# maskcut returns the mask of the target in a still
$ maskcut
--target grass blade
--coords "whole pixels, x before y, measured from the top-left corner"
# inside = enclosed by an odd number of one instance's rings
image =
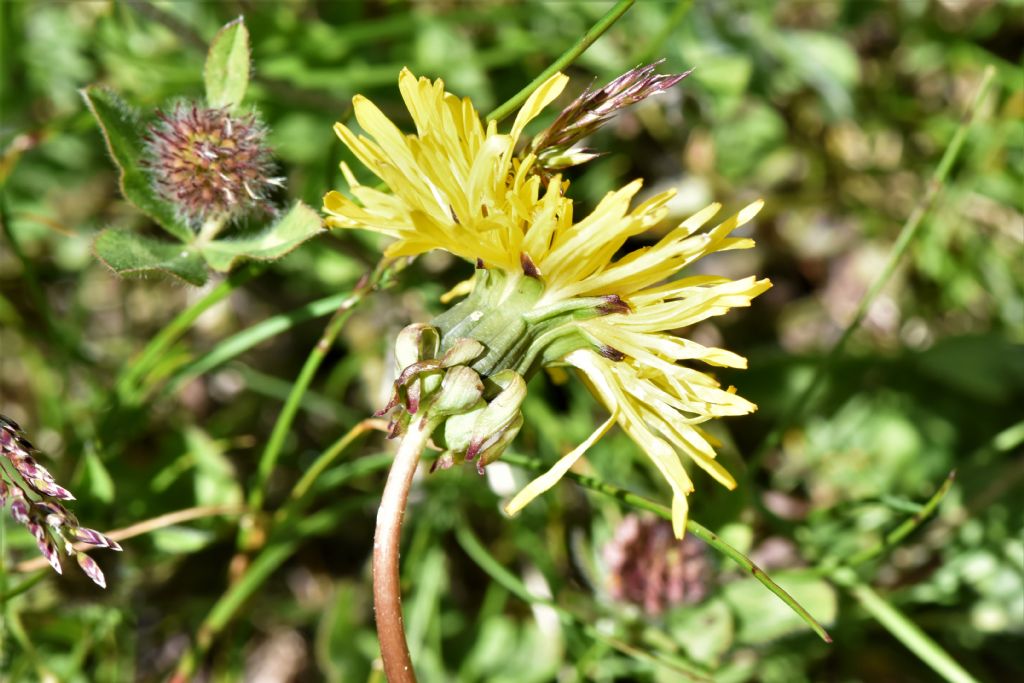
[[[839,584],[844,586],[863,608],[891,634],[937,673],[950,683],[979,683],[976,679],[958,664],[945,650],[922,630],[869,586],[859,581],[850,569],[838,570],[833,576]]]
[[[723,541],[715,534],[690,518],[687,523],[687,531],[700,538],[719,552],[731,559],[785,603],[825,642],[831,643],[832,639],[822,625],[790,595],[774,581],[759,567],[739,551]],[[564,476],[572,479],[585,488],[614,498],[632,507],[651,512],[671,522],[672,518],[671,511],[668,507],[592,477],[570,472]],[[507,453],[502,456],[502,460],[508,463],[536,471],[542,471],[547,469],[543,462],[517,454]]]

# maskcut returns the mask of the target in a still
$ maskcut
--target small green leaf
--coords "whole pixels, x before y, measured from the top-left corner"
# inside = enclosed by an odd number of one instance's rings
[[[222,107],[237,108],[244,98],[249,81],[250,59],[249,36],[242,16],[222,28],[212,41],[204,68],[204,78],[208,105],[215,108]]]
[[[289,253],[301,244],[322,231],[321,220],[317,212],[302,202],[297,202],[293,208],[278,221],[265,230],[253,236],[213,241],[201,246],[202,255],[213,269],[222,272],[230,271],[239,261],[250,260],[268,261],[277,259]]]
[[[181,244],[161,241],[127,232],[107,229],[101,232],[94,244],[95,253],[107,266],[122,276],[158,274],[172,275],[190,284],[198,286],[204,284],[207,278],[207,269],[201,257],[195,249]]]
[[[85,449],[85,484],[90,497],[104,503],[109,503],[114,500],[115,492],[115,485],[108,471],[92,447]]]
[[[177,215],[172,205],[158,198],[147,175],[141,167],[144,130],[135,111],[117,95],[110,91],[91,86],[81,90],[81,94],[100,127],[110,153],[120,172],[120,185],[122,193],[126,199],[156,222],[170,234],[183,242],[190,242],[194,233]]]
[[[209,436],[206,432],[195,426],[190,426],[185,429],[184,435],[195,469],[195,491],[197,505],[229,505],[240,504],[242,500],[242,490],[237,480],[233,465],[224,454],[221,444]]]
[[[700,605],[677,608],[668,615],[669,629],[674,638],[694,661],[717,667],[722,657],[733,644],[734,628],[733,614],[722,599],[711,599]]]
[[[216,540],[216,536],[211,531],[180,526],[172,526],[152,531],[151,538],[155,548],[160,552],[172,555],[179,555],[195,553]]]

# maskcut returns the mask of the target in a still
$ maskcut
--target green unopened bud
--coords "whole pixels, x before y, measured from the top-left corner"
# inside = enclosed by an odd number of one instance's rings
[[[477,373],[465,365],[459,365],[446,370],[440,389],[429,410],[431,417],[438,417],[461,414],[474,408],[482,401],[484,386]]]
[[[485,466],[499,459],[502,454],[518,433],[524,421],[522,414],[518,413],[515,419],[501,431],[497,434],[497,438],[490,440],[488,445],[479,452],[477,459],[477,471],[481,474],[483,474]]]
[[[600,156],[598,152],[593,152],[583,148],[575,148],[564,150],[553,148],[552,150],[542,152],[539,158],[539,165],[544,169],[550,172],[561,170],[586,163]]]
[[[444,355],[441,359],[441,367],[448,368],[459,365],[467,365],[484,353],[485,349],[484,345],[475,339],[463,338],[455,341],[452,346]]]
[[[545,364],[581,348],[593,349],[608,357],[619,353],[595,340],[580,323],[600,316],[631,313],[630,305],[617,295],[546,299],[544,274],[525,253],[521,254],[521,272],[479,267],[469,296],[428,324],[408,325],[397,338],[396,359],[400,370],[390,402],[380,415],[400,405],[402,409],[393,417],[391,435],[401,434],[414,417],[433,425],[433,441],[446,450],[435,462],[434,469],[450,467],[457,462],[475,462],[478,471],[499,458],[517,434],[524,421],[520,409],[526,395],[526,380]]]
[[[400,332],[396,341],[395,352],[396,365],[399,372],[420,361],[434,359],[439,349],[440,339],[438,332],[434,327],[424,323],[416,323],[407,326]]]
[[[520,407],[526,396],[526,384],[523,377],[511,370],[504,370],[490,378],[501,390],[488,404],[475,422],[469,446],[466,452],[466,459],[471,461],[480,453],[490,450],[494,444],[498,443],[517,420],[521,423]],[[514,432],[519,432],[516,426]]]
[[[489,385],[498,392],[488,401],[481,400],[470,410],[446,418],[442,434],[446,452],[435,464],[435,468],[447,468],[459,459],[469,462],[476,460],[478,471],[482,473],[485,465],[498,459],[517,434],[523,422],[520,407],[526,395],[526,384],[522,377],[511,370],[505,370],[488,379]]]
[[[464,454],[470,446],[473,436],[473,430],[477,420],[486,408],[486,403],[481,402],[477,408],[467,412],[451,416],[444,422],[443,435],[444,443],[449,453]]]

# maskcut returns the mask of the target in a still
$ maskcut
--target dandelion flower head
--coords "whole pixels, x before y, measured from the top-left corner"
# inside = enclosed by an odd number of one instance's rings
[[[518,366],[511,351],[484,364],[488,371],[512,366],[528,376],[541,365],[557,362],[572,365],[612,415],[586,440],[513,498],[505,508],[511,515],[551,486],[616,422],[644,452],[671,487],[674,532],[682,537],[693,485],[681,455],[731,490],[736,480],[716,461],[715,440],[700,426],[712,418],[748,414],[757,407],[690,363],[733,368],[746,367],[745,358],[724,349],[706,347],[673,332],[742,306],[770,287],[770,281],[752,276],[738,280],[709,275],[675,276],[684,268],[709,253],[752,247],[754,241],[731,234],[757,214],[763,202],[757,201],[715,225],[711,222],[721,205],[710,205],[665,233],[655,244],[619,255],[628,240],[661,224],[667,216],[671,190],[635,203],[642,184],[638,179],[605,196],[589,214],[577,218],[562,176],[544,172],[536,154],[522,140],[525,127],[562,92],[569,79],[560,73],[550,78],[527,99],[507,133],[500,133],[495,122],[484,123],[470,101],[445,92],[443,81],[417,78],[404,69],[398,79],[402,97],[415,125],[415,133],[405,134],[365,97],[354,97],[354,115],[364,135],[338,123],[334,130],[359,161],[384,182],[390,193],[359,183],[347,165],[342,167],[352,198],[334,190],[323,198],[330,227],[366,229],[392,237],[386,256],[412,256],[440,248],[477,265],[475,277],[462,293],[498,280],[496,292],[472,303],[483,310],[518,311],[529,329],[537,329]],[[447,320],[438,326],[471,332],[474,328]]]

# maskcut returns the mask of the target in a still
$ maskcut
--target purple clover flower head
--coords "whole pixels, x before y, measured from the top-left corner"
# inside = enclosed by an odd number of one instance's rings
[[[670,523],[660,519],[646,518],[631,514],[626,516],[616,529],[613,539],[603,548],[604,560],[609,571],[610,593],[614,599],[637,604],[649,615],[660,615],[668,606],[697,603],[707,595],[710,570],[704,543],[691,535],[680,540],[675,537]]]
[[[76,549],[74,542],[121,551],[121,545],[98,531],[81,526],[75,516],[62,505],[60,501],[75,499],[70,492],[56,483],[49,471],[32,456],[36,451],[17,424],[0,414],[0,508],[9,503],[12,517],[19,523],[25,526],[35,539],[39,551],[56,572],[62,573],[59,548],[63,547],[68,555],[75,555],[82,570],[99,586],[106,587],[105,577],[96,562]]]
[[[232,115],[224,108],[204,108],[195,104],[179,103],[168,112],[158,112],[158,122],[150,126],[145,140],[146,150],[145,164],[150,172],[155,190],[159,196],[175,206],[184,219],[197,228],[207,220],[237,217],[258,209],[270,214],[274,210],[269,198],[273,188],[282,186],[284,179],[273,176],[274,167],[270,150],[265,141],[267,131],[254,114]]]
[[[654,69],[665,60],[660,60],[651,64],[631,69],[598,90],[588,88],[560,113],[554,122],[531,141],[526,151],[536,155],[539,169],[546,174],[583,163],[600,155],[594,151],[573,147],[609,121],[617,111],[659,93],[666,91],[688,75],[692,70],[679,74],[657,74]]]

